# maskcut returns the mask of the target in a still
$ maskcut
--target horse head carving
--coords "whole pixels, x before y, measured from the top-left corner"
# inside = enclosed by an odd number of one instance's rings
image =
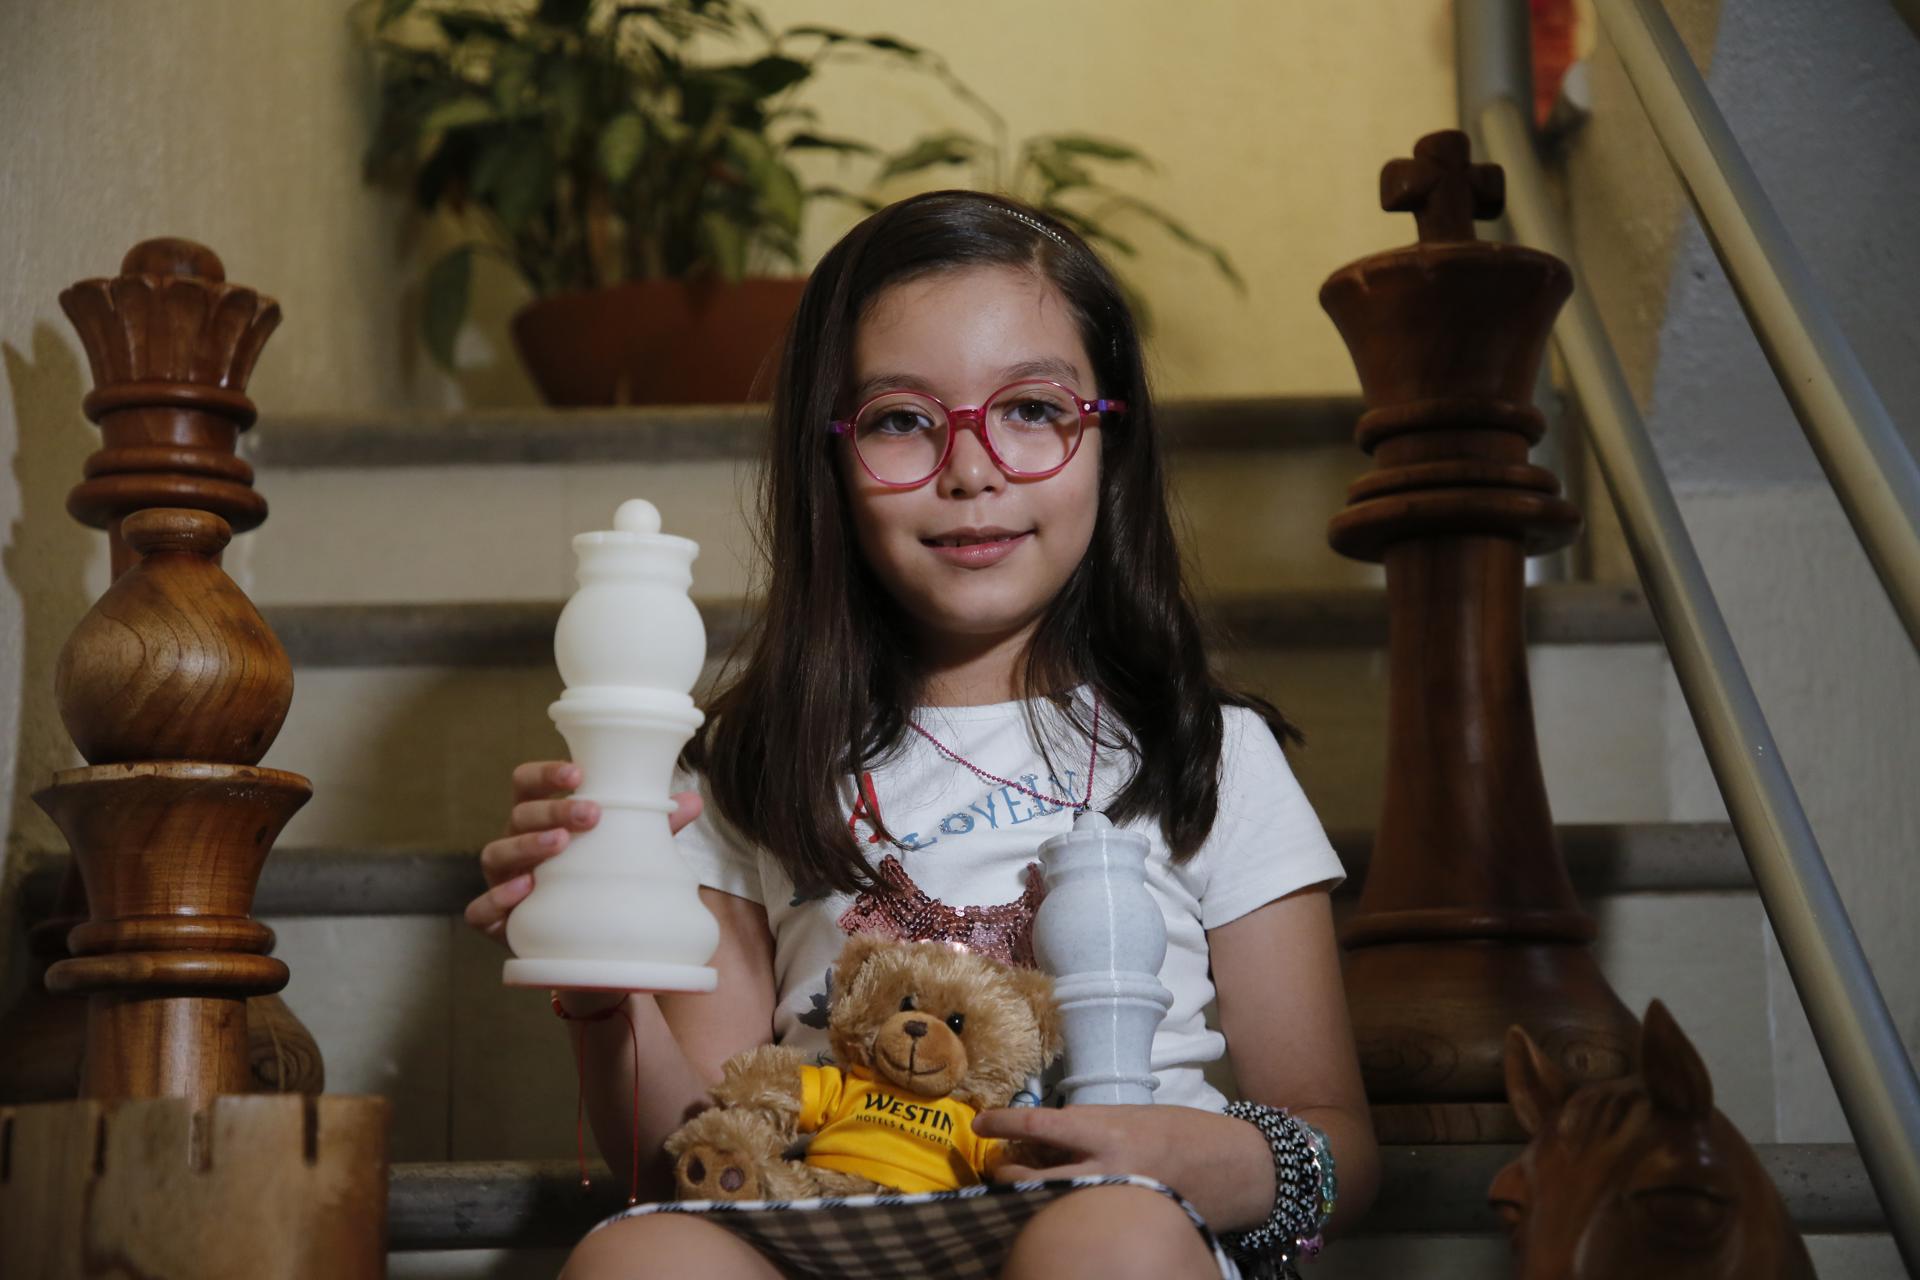
[[[1519,1026],[1508,1030],[1504,1062],[1508,1098],[1531,1140],[1519,1157],[1496,1175],[1488,1199],[1510,1226],[1518,1280],[1622,1280],[1739,1277],[1755,1280],[1814,1280],[1812,1263],[1779,1195],[1749,1144],[1714,1105],[1710,1078],[1699,1055],[1661,1001],[1653,1000],[1641,1027],[1638,1074],[1570,1089],[1560,1070]]]

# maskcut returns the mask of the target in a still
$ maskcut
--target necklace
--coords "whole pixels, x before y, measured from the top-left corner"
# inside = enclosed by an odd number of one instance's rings
[[[1090,810],[1098,752],[1098,734],[1101,706],[1097,690],[1093,694],[1092,726],[1090,735],[1092,746],[1087,777],[1086,797],[1080,801],[1044,795],[1017,782],[994,775],[978,767],[941,742],[914,720],[909,720],[909,727],[929,741],[942,756],[968,769],[981,779],[1011,788],[1037,800],[1064,808],[1070,808],[1083,812]]]

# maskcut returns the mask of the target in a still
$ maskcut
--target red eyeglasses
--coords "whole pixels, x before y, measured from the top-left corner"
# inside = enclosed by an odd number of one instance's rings
[[[938,474],[947,465],[959,430],[975,429],[991,458],[1003,473],[1023,479],[1043,479],[1064,468],[1079,448],[1087,422],[1104,413],[1125,411],[1125,403],[1118,400],[1087,400],[1065,384],[1042,380],[1023,380],[998,389],[980,406],[948,407],[932,395],[901,389],[882,392],[865,401],[851,417],[829,422],[833,434],[849,436],[861,465],[876,482],[892,488],[914,488]]]

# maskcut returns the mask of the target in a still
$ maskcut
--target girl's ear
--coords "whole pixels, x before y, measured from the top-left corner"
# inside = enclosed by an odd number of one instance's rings
[[[1017,989],[1032,1011],[1042,1042],[1043,1065],[1049,1063],[1064,1050],[1064,1042],[1059,1011],[1051,975],[1036,969],[1012,968],[1009,972]]]
[[[1557,1065],[1544,1055],[1521,1026],[1513,1025],[1507,1032],[1504,1050],[1504,1066],[1507,1095],[1518,1120],[1529,1135],[1537,1134],[1564,1102],[1569,1092],[1564,1076]]]
[[[896,944],[894,940],[880,934],[862,933],[851,936],[833,965],[833,989],[836,999],[843,999],[850,990],[860,969],[879,952]]]

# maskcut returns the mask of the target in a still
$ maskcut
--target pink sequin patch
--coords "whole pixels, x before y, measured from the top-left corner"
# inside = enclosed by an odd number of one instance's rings
[[[1026,869],[1026,889],[1018,900],[1004,904],[955,908],[931,897],[913,881],[897,858],[888,854],[877,868],[882,890],[862,892],[837,922],[846,933],[874,933],[904,941],[944,941],[1019,967],[1035,967],[1032,936],[1034,915],[1046,889],[1039,863],[1029,863]]]

